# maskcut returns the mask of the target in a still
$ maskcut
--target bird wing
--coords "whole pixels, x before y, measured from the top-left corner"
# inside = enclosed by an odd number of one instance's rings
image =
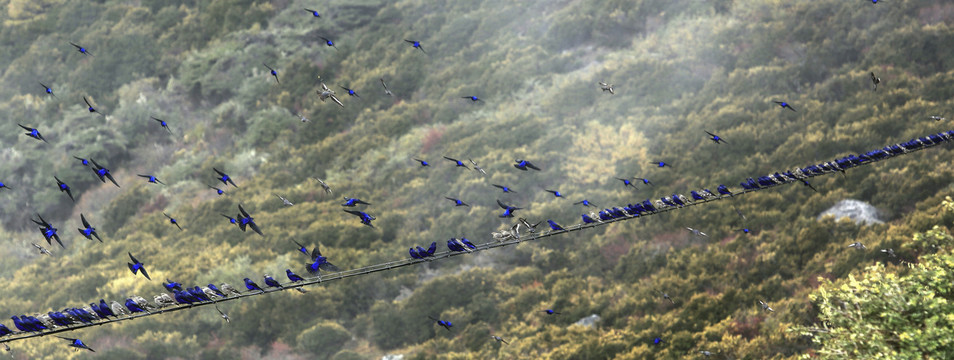
[[[85,96],[83,98],[85,103],[90,107],[93,107],[90,103]]]

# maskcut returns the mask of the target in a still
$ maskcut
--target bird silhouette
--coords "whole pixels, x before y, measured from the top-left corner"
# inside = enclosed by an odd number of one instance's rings
[[[56,337],[70,341],[70,345],[67,346],[75,348],[77,349],[88,350],[92,352],[96,352],[94,350],[85,344],[82,340],[74,338],[70,338],[58,336],[56,336]]]
[[[444,159],[455,162],[457,167],[463,167],[469,170],[470,168],[465,165],[462,161],[452,158],[445,156],[443,156]]]
[[[528,168],[531,169],[539,171],[542,170],[536,166],[528,161],[520,159],[516,159],[515,162],[514,167],[518,169],[523,171],[527,171]]]
[[[600,87],[603,92],[609,92],[611,95],[615,93],[613,84],[610,84],[600,81],[599,84]]]
[[[150,118],[159,123],[161,127],[171,134],[172,132],[167,122],[161,119],[154,117],[150,116]]]
[[[410,44],[411,44],[412,47],[418,49],[424,53],[426,54],[426,50],[425,52],[419,41],[413,40],[409,40],[405,39],[404,41]]]
[[[174,225],[181,231],[183,230],[176,219],[169,215],[164,212],[162,214],[169,219],[169,222]]]
[[[338,86],[340,87],[344,90],[345,90],[348,95],[352,97],[355,97],[360,98],[360,97],[356,92],[355,90],[342,86]]]
[[[371,204],[357,198],[354,198],[344,197],[345,203],[341,204],[341,206],[348,207],[354,207],[357,205],[371,205]]]
[[[495,184],[493,184],[491,185],[500,189],[505,193],[511,193],[511,192],[515,193],[517,192],[513,190],[506,186]]]
[[[115,180],[112,176],[110,170],[104,167],[97,163],[94,159],[90,158],[90,162],[94,165],[91,168],[101,181],[101,182],[105,183],[106,179],[110,180],[115,186],[119,187],[118,183]]]
[[[881,79],[877,77],[876,76],[873,71],[870,74],[870,78],[874,86],[874,91],[878,91],[877,90],[879,83],[880,85]]]
[[[306,8],[303,10],[311,14],[313,17],[320,18],[320,16],[319,11]]]
[[[469,207],[470,205],[464,202],[459,199],[448,197],[446,197],[444,198],[452,201],[455,202],[455,206],[465,206]]]
[[[38,83],[45,89],[44,92],[54,97],[56,97],[56,95],[54,93],[52,88],[42,83]]]
[[[238,207],[241,213],[237,217],[238,224],[240,228],[243,232],[246,231],[246,228],[251,228],[255,232],[261,236],[265,236],[258,226],[254,221],[254,220],[244,208],[239,203]]]
[[[50,246],[52,244],[52,240],[56,240],[59,245],[63,248],[65,248],[57,233],[58,229],[56,229],[53,225],[46,221],[37,213],[38,220],[31,219],[31,221],[40,226],[39,229]]]
[[[166,185],[164,183],[160,181],[157,177],[153,175],[143,174],[137,174],[137,176],[144,178],[146,178],[149,183],[160,184]]]
[[[385,94],[389,96],[393,96],[393,94],[389,88],[388,87],[383,78],[381,78],[379,79],[385,91]]]
[[[322,81],[320,84],[321,89],[317,91],[320,100],[323,101],[329,98],[342,108],[344,107],[343,103],[336,97],[336,93],[328,88]]]
[[[85,217],[85,215],[81,213],[81,220],[84,227],[83,229],[77,229],[83,236],[90,240],[94,237],[102,243],[102,240],[97,233],[95,228],[91,226]]]
[[[233,186],[237,188],[237,186],[229,175],[215,168],[212,169],[220,176],[217,179],[223,183],[226,187],[231,184]]]
[[[129,252],[127,253],[133,263],[127,263],[130,270],[134,275],[138,272],[141,272],[143,276],[147,278],[147,280],[151,280],[151,279],[146,270],[143,263],[138,260]]]
[[[351,210],[343,210],[346,212],[359,217],[361,221],[361,223],[368,226],[373,228],[373,226],[371,222],[376,219],[376,218],[366,213],[361,211]]]
[[[59,188],[61,192],[65,192],[74,203],[75,201],[76,200],[72,196],[70,187],[64,182],[59,179],[57,178],[59,177],[54,176],[55,181],[56,180],[58,188]]]
[[[85,47],[78,45],[72,42],[69,43],[76,48],[78,52],[79,52],[85,55],[93,56]]]
[[[413,158],[413,160],[419,162],[422,167],[426,167],[430,165],[427,161],[415,158]]]
[[[710,140],[716,143],[716,144],[725,143],[727,144],[727,141],[726,141],[719,136],[712,133],[706,130],[703,130],[710,136]]]
[[[278,77],[278,72],[265,63],[262,64],[265,66],[268,70],[269,68],[270,73],[275,79],[278,84],[280,84],[280,81]]]
[[[329,39],[324,37],[320,37],[321,39],[325,41],[325,45],[331,47],[333,47],[336,51],[338,50],[335,44],[332,40]]]
[[[95,113],[101,116],[106,116],[93,107],[86,97],[85,96],[83,97],[85,104],[86,102],[88,112],[91,113]]]
[[[28,132],[24,134],[32,138],[43,141],[43,142],[48,143],[48,142],[39,132],[36,128],[34,128],[28,127],[18,123],[19,126]]]
[[[782,101],[772,101],[777,104],[782,108],[784,109],[786,108],[794,112],[796,112],[796,111],[791,105],[786,102]]]

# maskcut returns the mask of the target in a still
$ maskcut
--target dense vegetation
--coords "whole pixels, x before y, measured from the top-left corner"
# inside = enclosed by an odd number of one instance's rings
[[[262,1],[125,1],[4,0],[0,14],[1,119],[0,180],[13,189],[0,190],[0,232],[8,241],[0,250],[1,308],[9,315],[38,312],[138,294],[151,299],[166,277],[187,284],[230,283],[305,267],[290,238],[317,244],[338,267],[353,268],[405,257],[407,248],[462,235],[481,242],[512,222],[498,217],[497,198],[524,208],[518,215],[573,224],[583,209],[569,204],[587,198],[601,205],[623,204],[823,161],[953,127],[927,118],[949,112],[954,96],[954,4],[939,0],[842,1],[697,0],[544,1],[535,2],[402,0]],[[859,302],[866,314],[885,314],[884,341],[852,347],[853,337],[872,329],[832,309],[888,277],[906,298],[927,291],[950,302],[950,286],[929,279],[934,270],[951,278],[949,229],[954,212],[942,210],[941,200],[953,192],[952,150],[946,146],[812,181],[818,192],[795,185],[467,257],[330,284],[302,295],[294,292],[259,297],[226,306],[234,322],[226,324],[211,309],[191,310],[77,332],[97,353],[72,353],[55,337],[13,342],[16,356],[35,359],[94,356],[105,359],[319,358],[350,359],[401,353],[413,358],[667,359],[698,355],[703,349],[732,358],[789,359],[812,355],[862,358],[951,354],[949,304],[928,301],[902,306],[890,297]],[[867,226],[815,216],[846,197],[867,201],[888,214],[886,223]],[[37,255],[30,243],[44,241],[29,218],[38,213],[58,226],[67,246],[48,257]],[[266,236],[241,233],[219,215],[235,213],[239,202],[254,213]],[[341,210],[340,195],[365,198],[377,220],[372,230]],[[362,98],[342,97],[345,108],[317,99],[318,76],[331,87],[355,88]],[[111,168],[122,188],[100,182],[72,156],[95,159]],[[919,332],[890,309],[938,312],[917,317],[934,323],[938,333]],[[211,167],[227,170],[239,184],[220,197],[206,187],[216,181]],[[82,212],[98,228],[105,243],[91,242],[73,233]],[[148,265],[153,282],[130,274],[124,265],[130,250]],[[476,160],[489,175],[452,167],[442,156]],[[615,177],[651,178],[655,187],[625,188]],[[16,123],[40,128],[49,145],[24,136]],[[73,186],[75,204],[55,188],[54,175]],[[510,164],[523,157],[544,169],[522,173]],[[455,331],[447,332],[427,319],[427,315],[453,320]],[[603,319],[593,328],[570,325],[591,313]],[[336,194],[327,196],[311,176],[328,180]],[[705,129],[730,141],[722,146],[706,141]],[[156,174],[167,186],[149,184],[135,174]],[[443,196],[459,197],[473,206],[455,209]],[[180,218],[182,232],[169,225],[162,211]],[[83,95],[108,116],[88,114]],[[615,83],[616,95],[601,92],[597,81]],[[150,115],[170,121],[172,135],[160,128]],[[519,192],[502,195],[493,183],[510,185]],[[772,100],[789,101],[798,111],[781,110]],[[94,56],[80,55],[69,42],[85,45]],[[686,226],[705,230],[709,238],[692,237]],[[427,54],[412,48],[403,39],[420,40]],[[874,92],[868,72],[875,72],[883,82]],[[867,244],[868,252],[846,248],[856,240]],[[504,347],[489,338],[492,333],[513,341]],[[669,170],[651,166],[658,159],[676,164]],[[558,188],[568,199],[557,199],[542,189]],[[396,96],[385,97],[380,79],[385,79]],[[55,88],[57,98],[45,94],[38,81]],[[262,62],[280,71],[277,85]],[[768,314],[756,304],[761,298],[776,310]],[[562,316],[544,316],[544,308],[560,309]],[[423,169],[413,158],[425,158],[434,165]],[[297,203],[284,208],[275,193]],[[321,19],[301,10],[306,7],[322,11]],[[335,40],[337,48],[326,47],[320,36]],[[897,260],[877,251],[893,247]],[[671,294],[676,304],[663,300],[658,291]],[[460,98],[479,95],[479,104]]]

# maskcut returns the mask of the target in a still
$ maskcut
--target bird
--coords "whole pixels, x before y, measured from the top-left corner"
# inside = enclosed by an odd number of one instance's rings
[[[452,326],[453,326],[452,322],[448,321],[440,320],[436,318],[430,316],[426,316],[430,319],[434,321],[440,326],[444,328],[446,329],[444,330],[450,331]]]
[[[56,180],[58,188],[59,188],[61,192],[65,192],[74,203],[76,201],[75,200],[72,195],[70,187],[64,182],[59,179],[57,178],[59,177],[54,176],[55,181]]]
[[[417,251],[416,251],[414,247],[410,247],[412,248],[409,248],[409,254],[411,258],[416,259],[423,259],[423,256]]]
[[[893,249],[891,248],[887,248],[889,249],[881,249],[880,252],[884,253],[890,257],[894,258],[896,255]]]
[[[447,199],[455,202],[455,206],[465,206],[469,207],[470,205],[464,202],[459,199],[448,197],[444,197]]]
[[[221,189],[207,184],[207,186],[211,189],[215,190],[217,194],[218,195],[222,195],[226,192],[225,191]]]
[[[132,313],[142,312],[146,312],[146,310],[138,303],[132,299],[131,298],[127,298],[125,302],[125,307]]]
[[[321,39],[325,41],[326,46],[333,47],[336,51],[338,50],[335,44],[332,40],[329,39],[324,37],[320,37]]]
[[[94,159],[90,158],[90,162],[94,165],[91,168],[101,181],[101,182],[105,183],[106,179],[109,179],[115,186],[120,187],[111,174],[110,170],[104,167],[97,163]]]
[[[874,85],[874,91],[876,91],[879,84],[880,84],[881,80],[880,78],[876,77],[877,76],[873,73],[875,72],[870,72],[870,76],[871,80]]]
[[[527,171],[528,168],[531,169],[539,171],[542,170],[528,161],[520,159],[515,159],[517,160],[514,160],[516,164],[512,165],[516,168],[523,171]]]
[[[505,344],[509,345],[509,342],[504,339],[500,337],[495,335],[491,335],[491,339],[492,337],[495,341],[504,343]]]
[[[761,306],[763,310],[770,312],[774,312],[774,309],[771,307],[766,303],[761,300],[758,300],[759,305]]]
[[[600,81],[599,84],[600,87],[603,92],[607,92],[608,91],[611,95],[615,94],[614,89],[614,85],[612,84],[608,84],[604,82]]]
[[[860,242],[856,242],[849,245],[847,246],[854,248],[858,250],[863,250],[867,249],[865,245]]]
[[[359,204],[366,205],[371,205],[371,204],[361,200],[357,198],[354,198],[344,197],[345,203],[341,204],[341,206],[350,207],[354,207]]]
[[[181,232],[182,230],[182,229],[177,220],[164,212],[162,214],[169,219],[169,222],[177,227]]]
[[[461,98],[470,100],[474,103],[482,101],[479,97],[475,96],[462,96]]]
[[[52,245],[52,240],[56,240],[61,247],[65,248],[59,237],[57,233],[57,229],[51,224],[46,221],[37,213],[38,220],[31,219],[31,221],[41,226],[38,228],[45,238],[49,245]]]
[[[161,119],[154,117],[150,116],[150,118],[154,120],[160,124],[160,126],[166,130],[171,134],[172,132],[170,128],[169,127],[167,122]]]
[[[295,239],[291,239],[297,246],[297,250],[301,252],[307,256],[310,255],[310,254],[306,247],[300,243],[296,240]]]
[[[457,167],[463,167],[469,170],[470,168],[465,165],[464,163],[459,160],[445,156],[443,156],[444,159],[455,162]]]
[[[719,136],[712,133],[706,130],[703,130],[710,136],[710,140],[716,143],[716,144],[725,143],[727,144],[727,141],[726,141]]]
[[[674,301],[670,296],[669,294],[658,290],[656,291],[659,292],[665,300],[667,300],[672,304],[674,305]]]
[[[69,347],[75,347],[73,348],[88,350],[92,352],[96,352],[94,350],[88,346],[79,339],[56,336],[56,337],[70,341],[70,343]]]
[[[83,98],[88,108],[87,109],[89,113],[96,113],[101,116],[106,116],[94,108],[85,96]]]
[[[495,187],[499,188],[505,193],[512,193],[510,192],[516,193],[516,191],[515,191],[510,188],[506,186],[495,184],[491,184]]]
[[[938,115],[932,115],[934,116],[930,116],[930,119],[937,121],[941,121],[946,119],[945,118]]]
[[[819,191],[806,180],[802,179],[803,185],[807,186],[808,187],[814,191],[816,192]]]
[[[309,12],[313,17],[320,18],[320,16],[319,11],[306,8],[305,7],[304,11]]]
[[[283,288],[283,286],[276,280],[272,277],[266,274],[265,276],[264,274],[264,281],[267,286],[272,287]]]
[[[557,312],[551,309],[546,309],[541,311],[545,313],[548,315],[559,315],[562,313],[558,312]]]
[[[654,161],[650,163],[660,168],[670,167],[671,169],[672,165],[670,163],[663,161]]]
[[[213,167],[213,169],[219,176],[217,179],[221,181],[226,187],[230,184],[235,187],[237,188],[237,186],[229,175]]]
[[[278,77],[278,72],[265,63],[263,63],[264,66],[270,70],[270,74],[275,78],[277,83],[280,84],[280,81]]]
[[[696,236],[708,237],[709,236],[705,233],[696,229],[690,228],[691,227],[686,227],[686,229]]]
[[[311,121],[301,113],[297,113],[296,116],[302,123],[304,123]]]
[[[74,155],[73,157],[78,160],[80,160],[83,166],[89,166],[89,160],[87,159],[78,157]]]
[[[544,189],[545,191],[553,194],[554,196],[559,198],[563,198],[563,196],[559,191],[555,190]]]
[[[215,309],[220,315],[227,323],[230,323],[230,319],[229,315],[228,315],[218,308],[216,304],[215,307],[214,305]]]
[[[385,94],[389,96],[393,96],[393,94],[389,88],[388,87],[383,78],[381,78],[379,79],[385,91]]]
[[[633,184],[631,180],[622,178],[616,178],[616,179],[621,181],[624,185],[624,187],[631,187],[636,190],[638,190],[638,188]]]
[[[229,220],[231,224],[233,224],[238,225],[238,221],[236,219],[225,214],[219,214],[221,215]]]
[[[472,164],[474,168],[474,170],[479,172],[483,174],[483,175],[487,175],[486,171],[479,166],[474,160],[470,159],[468,159]]]
[[[273,194],[276,196],[281,200],[284,206],[292,206],[295,204],[291,202],[284,197],[280,195],[276,194]]]
[[[102,240],[97,233],[95,228],[91,226],[85,217],[85,215],[81,213],[81,220],[84,227],[83,229],[77,229],[83,236],[90,240],[94,237],[102,243]]]
[[[597,205],[586,199],[585,199],[578,202],[573,203],[573,205],[584,205],[582,206],[587,207],[591,206],[594,207],[598,207]]]
[[[18,123],[19,126],[28,132],[24,134],[32,138],[48,143],[48,142],[39,132],[36,128],[34,128],[28,127]]]
[[[129,268],[135,276],[136,272],[141,272],[143,276],[147,278],[147,280],[151,280],[151,279],[146,270],[143,263],[138,260],[129,252],[127,253],[133,263],[127,263]]]
[[[33,247],[37,249],[40,253],[41,254],[52,256],[52,253],[47,249],[36,243],[31,243]]]
[[[409,40],[405,39],[404,41],[411,44],[412,47],[418,49],[424,53],[426,54],[426,50],[425,52],[419,41],[413,40]]]
[[[357,216],[361,219],[361,223],[368,226],[373,228],[373,226],[371,222],[376,219],[376,218],[366,213],[361,211],[351,210],[344,210],[344,211],[356,216]]]
[[[498,217],[513,217],[513,212],[514,212],[523,208],[520,208],[516,207],[506,204],[502,203],[498,198],[497,202],[498,206],[504,209],[504,213]]]
[[[328,98],[329,98],[341,107],[344,107],[343,103],[337,98],[334,91],[329,89],[322,81],[320,84],[321,89],[317,91],[320,100],[323,101]]]
[[[300,276],[296,274],[289,269],[286,269],[286,275],[291,282],[301,282],[305,280]]]
[[[413,160],[419,162],[422,167],[426,167],[430,165],[427,161],[421,159],[413,158]]]
[[[321,179],[316,177],[311,178],[317,181],[318,181],[320,185],[324,190],[327,194],[333,194],[333,190],[331,188],[326,182]]]
[[[700,354],[701,354],[707,358],[711,356],[713,354],[709,351],[705,350],[699,350]]]
[[[54,97],[56,97],[56,95],[54,93],[52,88],[42,83],[38,83],[45,89],[44,92]]]
[[[349,96],[360,98],[361,97],[357,94],[355,90],[342,86],[338,86],[340,87],[346,91]]]
[[[10,187],[5,184],[1,182],[0,183],[0,190],[7,189],[11,189]]]
[[[320,277],[320,270],[324,270],[329,271],[336,272],[340,271],[338,267],[329,262],[326,257],[323,256],[320,251],[319,246],[315,246],[312,252],[311,257],[312,260],[308,263],[307,271],[312,274]]]
[[[556,221],[550,220],[548,219],[547,221],[553,231],[565,231],[565,228],[555,222]]]
[[[85,47],[78,45],[72,42],[69,43],[76,48],[78,52],[79,52],[85,55],[93,56]]]
[[[244,208],[239,203],[238,207],[240,211],[240,215],[237,216],[238,224],[241,230],[245,231],[248,226],[255,232],[261,236],[265,236],[263,233],[254,221],[254,220]]]
[[[164,183],[160,181],[157,177],[153,175],[141,174],[137,174],[137,176],[144,178],[146,178],[149,183],[161,184],[165,185]]]
[[[258,285],[249,278],[244,278],[244,282],[246,287],[249,291],[254,291],[256,290],[261,292],[264,293],[264,290]]]
[[[228,295],[234,295],[232,296],[241,295],[241,293],[231,285],[227,283],[223,283],[219,286],[223,292]]]
[[[772,101],[777,104],[782,108],[786,108],[794,112],[796,112],[796,111],[791,105],[786,102],[782,101]]]
[[[541,222],[542,224],[542,220],[534,224],[529,223],[526,218],[518,218],[518,221],[525,227],[526,227],[528,232],[531,233],[535,233],[537,225],[538,226]]]

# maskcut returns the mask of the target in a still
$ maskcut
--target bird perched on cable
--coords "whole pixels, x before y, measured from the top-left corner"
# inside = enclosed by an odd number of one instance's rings
[[[556,221],[550,220],[548,219],[547,221],[553,231],[565,231],[565,228],[555,222]]]
[[[290,281],[294,283],[296,282],[300,282],[304,281],[304,278],[296,274],[289,269],[286,269],[286,275]]]
[[[264,281],[266,285],[270,287],[283,288],[283,286],[276,280],[272,277],[266,274],[265,276],[264,274]]]
[[[249,278],[244,278],[244,282],[246,287],[249,291],[256,291],[256,290],[261,292],[264,293],[264,291],[262,288]]]

